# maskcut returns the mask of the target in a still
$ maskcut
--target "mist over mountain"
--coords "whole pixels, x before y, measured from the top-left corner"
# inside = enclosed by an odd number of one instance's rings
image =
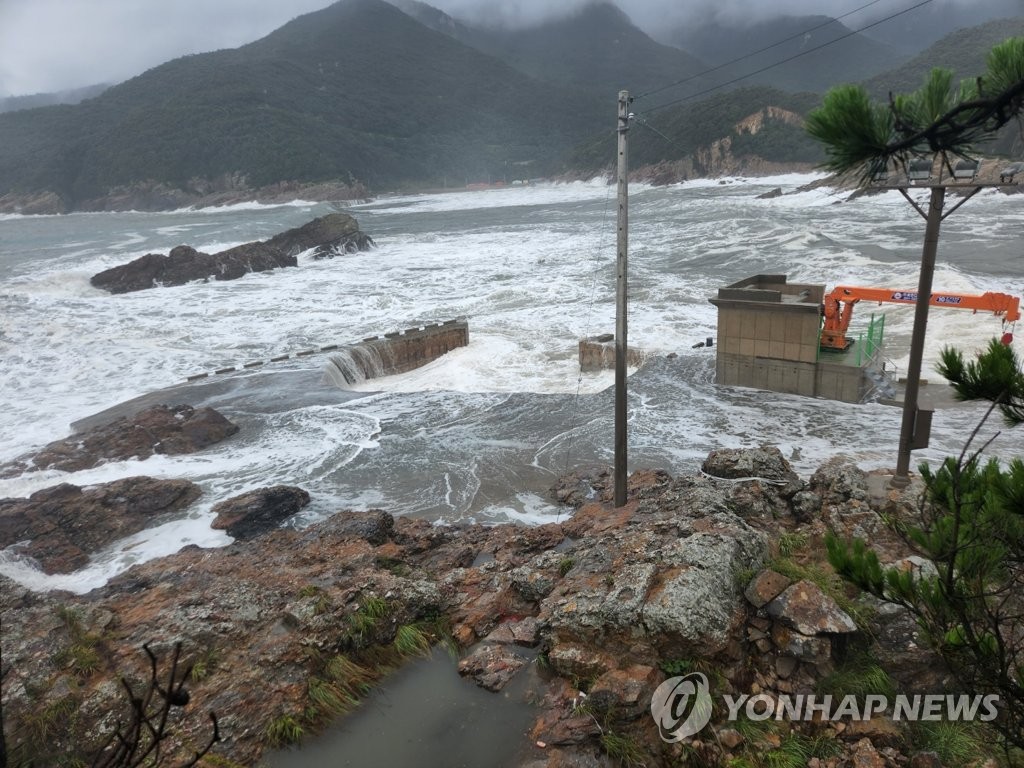
[[[228,173],[241,174],[254,186],[285,180],[353,179],[382,190],[407,181],[477,181],[502,172],[508,164],[533,174],[548,172],[563,151],[594,127],[600,114],[594,103],[566,89],[541,88],[526,75],[455,40],[426,28],[383,0],[347,0],[296,19],[266,37],[241,48],[185,57],[163,64],[80,105],[0,114],[0,176],[15,189],[49,189],[74,202],[101,195],[114,186],[150,179],[180,184]]]
[[[920,53],[946,37],[962,29],[967,29],[1001,19],[1024,18],[1024,3],[1019,0],[985,0],[981,2],[952,2],[948,0],[938,0],[915,10],[863,31],[864,35],[911,55]]]
[[[863,84],[876,99],[886,99],[890,92],[904,92],[918,88],[933,67],[940,67],[952,70],[958,79],[973,77],[985,70],[987,54],[994,46],[1010,37],[1024,36],[1024,15],[1014,18],[1001,19],[949,33],[921,53],[903,63],[898,67],[884,71],[864,81]]]
[[[717,69],[713,74],[714,84],[725,83],[742,78],[747,82],[761,83],[785,90],[823,92],[836,83],[862,80],[895,67],[906,57],[895,48],[854,32],[838,21],[826,16],[805,16],[801,17],[779,17],[770,21],[740,26],[727,26],[714,22],[697,26],[681,26],[668,36],[672,44],[689,51]]]
[[[426,25],[451,36],[539,80],[584,88],[611,99],[623,88],[636,92],[684,77],[693,77],[707,69],[707,65],[698,58],[678,48],[658,43],[632,23],[625,13],[610,2],[592,2],[568,14],[531,26],[508,28],[473,26],[460,22],[430,6],[410,0],[395,3]]]
[[[712,25],[737,28],[760,25],[778,18],[820,15],[839,19],[851,29],[864,31],[866,35],[896,48],[906,55],[917,53],[951,32],[999,18],[1018,16],[1024,11],[1019,0],[929,0],[923,4],[890,1],[874,3],[860,3],[843,0],[700,0],[618,0],[616,4],[636,26],[660,42],[671,44],[670,36],[679,28]],[[489,0],[434,0],[433,4],[461,22],[475,27],[517,29],[535,27],[579,13],[581,9],[601,0],[561,0],[557,4],[546,0],[522,0],[500,3]],[[868,26],[901,11],[906,12],[876,27]]]
[[[42,93],[19,96],[0,97],[0,113],[61,104],[77,104],[84,100],[97,96],[111,86],[108,84],[98,84],[84,87],[49,93]]]

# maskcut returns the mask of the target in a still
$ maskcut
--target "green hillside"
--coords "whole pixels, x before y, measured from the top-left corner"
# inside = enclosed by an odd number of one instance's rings
[[[868,79],[862,83],[875,99],[886,99],[890,92],[900,93],[915,90],[922,84],[932,68],[939,67],[953,70],[960,78],[973,77],[986,69],[986,58],[989,51],[996,45],[1011,37],[1024,36],[1024,17],[1019,17],[993,21],[974,27],[959,30],[947,36],[899,67]]]
[[[378,190],[407,181],[477,180],[502,171],[507,163],[525,163],[532,174],[550,171],[563,151],[593,126],[600,112],[594,102],[563,89],[541,87],[521,73],[448,37],[430,30],[382,0],[344,0],[326,9],[297,18],[263,39],[237,49],[190,56],[168,62],[79,105],[22,111],[0,116],[0,176],[15,190],[54,189],[72,202],[99,195],[115,185],[150,179],[182,184],[190,179],[240,171],[256,186],[280,180],[357,179]]]
[[[7,193],[57,192],[69,209],[123,186],[154,181],[184,190],[198,180],[243,176],[251,189],[281,181],[359,181],[376,193],[409,185],[455,184],[500,179],[513,167],[517,176],[537,176],[569,170],[597,172],[614,158],[614,97],[621,87],[635,92],[690,77],[702,65],[683,52],[655,43],[612,6],[596,2],[573,16],[518,32],[472,29],[427,6],[405,2],[407,13],[381,0],[343,0],[323,10],[299,17],[261,40],[239,48],[183,57],[157,67],[77,105],[61,105],[0,114],[0,198]],[[658,108],[681,95],[673,90],[637,100],[633,108],[640,118],[631,136],[631,166],[688,159],[696,173],[714,174],[715,166],[700,159],[707,146],[727,138],[733,155],[778,162],[818,163],[821,149],[805,135],[799,118],[818,105],[821,96],[750,84],[740,89]],[[982,70],[986,51],[1007,36],[1024,33],[1024,20],[988,24],[950,36],[899,70],[867,81],[876,94],[916,88],[930,66],[951,66],[968,75]],[[757,130],[736,130],[736,123],[755,115]],[[1015,135],[1009,135],[1001,151],[1012,152]]]
[[[678,103],[662,108],[673,101],[672,93],[637,100],[632,107],[639,118],[630,134],[630,165],[634,168],[665,162],[690,160],[695,173],[713,175],[714,169],[705,167],[702,153],[715,142],[728,139],[733,157],[754,156],[775,162],[817,164],[824,159],[823,150],[796,122],[766,118],[761,129],[754,133],[735,130],[738,122],[768,107],[776,107],[802,117],[820,104],[821,95],[816,93],[793,93],[765,86],[749,85],[737,90],[718,93],[702,100],[681,98]],[[985,59],[991,48],[1009,37],[1024,35],[1024,19],[1008,19],[961,30],[939,41],[901,67],[867,80],[864,84],[877,100],[886,98],[889,92],[910,92],[919,88],[930,70],[937,66],[953,69],[960,77],[969,77],[985,70]],[[597,135],[577,146],[571,155],[570,165],[584,172],[594,172],[608,168],[614,157],[614,136]],[[1019,157],[1024,153],[1019,124],[1013,123],[1006,127],[998,139],[978,149],[987,153]]]
[[[952,70],[958,78],[970,78],[985,70],[987,53],[996,45],[1011,37],[1024,36],[1024,16],[989,22],[978,26],[960,30],[944,38],[898,69],[870,79],[862,84],[876,100],[887,100],[889,93],[904,93],[918,89],[933,68],[940,67]],[[1021,157],[1024,153],[1024,141],[1019,123],[1011,122],[994,139],[978,149],[988,154]]]
[[[643,99],[633,104],[639,117],[630,133],[629,163],[634,168],[661,162],[694,158],[698,152],[714,142],[731,138],[734,154],[754,155],[777,162],[816,163],[824,158],[820,148],[799,126],[768,118],[757,134],[737,133],[735,124],[768,107],[775,107],[802,116],[819,104],[821,98],[814,94],[792,94],[762,86],[751,86],[718,94],[701,101],[686,102],[645,116]],[[607,167],[614,159],[615,136],[610,132],[579,145],[568,162],[573,168],[595,172]]]

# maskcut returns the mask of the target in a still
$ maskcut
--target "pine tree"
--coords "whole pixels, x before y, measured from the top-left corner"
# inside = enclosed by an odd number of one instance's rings
[[[992,403],[958,457],[947,458],[936,471],[924,464],[919,468],[926,488],[915,519],[888,521],[912,549],[935,567],[910,571],[882,565],[876,553],[863,540],[843,541],[831,534],[827,539],[829,561],[841,575],[865,591],[885,601],[905,607],[916,619],[930,645],[943,657],[965,693],[999,695],[999,716],[993,724],[1009,744],[1024,749],[1024,463],[1018,457],[1005,464],[982,456],[990,440],[977,446],[983,427],[997,408],[1010,426],[1024,422],[1024,374],[1013,350],[995,339],[975,361],[965,361],[960,351],[944,349],[938,371],[950,381],[960,399],[985,399]],[[950,72],[936,68],[918,92],[890,97],[888,104],[873,103],[863,88],[851,84],[832,89],[807,121],[807,131],[824,145],[828,159],[825,168],[841,174],[857,174],[864,183],[878,171],[894,166],[906,168],[914,159],[939,157],[948,168],[955,157],[969,157],[977,146],[1024,112],[1024,38],[1011,38],[991,50],[984,75],[956,86]]]
[[[903,606],[916,618],[930,646],[942,656],[966,693],[977,695],[998,694],[1000,715],[993,724],[1010,744],[1024,748],[1024,461],[1016,457],[1004,465],[994,459],[983,460],[984,445],[973,447],[990,415],[998,408],[1009,425],[1024,423],[1024,373],[1013,350],[995,339],[975,361],[965,362],[960,351],[944,348],[938,371],[950,380],[960,400],[986,399],[992,403],[958,457],[947,458],[938,470],[920,466],[926,490],[915,520],[893,520],[889,522],[915,552],[935,566],[917,571],[882,566],[876,553],[862,540],[845,542],[832,535],[827,538],[828,559],[838,573],[865,591],[885,601]]]
[[[940,156],[948,167],[955,157],[969,157],[977,143],[993,138],[999,129],[1020,116],[1024,108],[1024,37],[1009,39],[991,50],[987,59],[987,71],[978,78],[954,85],[952,71],[935,68],[920,89],[910,94],[890,95],[889,104],[873,103],[864,87],[857,85],[845,85],[830,89],[821,106],[807,117],[807,131],[824,145],[827,157],[824,168],[840,174],[859,174],[863,181],[892,164],[905,168],[913,159]]]

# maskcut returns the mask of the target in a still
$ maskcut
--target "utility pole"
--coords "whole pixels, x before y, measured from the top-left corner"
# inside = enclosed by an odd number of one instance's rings
[[[626,388],[627,360],[627,313],[628,309],[627,290],[628,216],[628,149],[627,138],[629,127],[629,104],[631,100],[626,90],[618,93],[617,156],[617,181],[618,203],[617,228],[617,260],[615,351],[615,408],[614,504],[617,508],[625,505],[627,494],[627,394]]]
[[[941,180],[931,186],[928,211],[924,211],[909,195],[906,186],[898,187],[899,191],[926,221],[926,228],[921,261],[921,265],[904,400],[896,470],[890,483],[893,488],[906,488],[910,482],[909,474],[912,449],[927,447],[930,429],[930,421],[924,423],[920,417],[919,398],[920,379],[928,314],[941,222],[985,187],[1007,186],[1001,183],[976,183],[972,181],[965,184],[948,184]],[[947,186],[965,187],[970,189],[949,211],[944,211]],[[979,166],[975,164],[974,169],[975,174]]]
[[[924,350],[925,337],[934,270],[945,196],[945,185],[936,185],[931,189],[919,278],[919,282],[907,375],[896,471],[891,483],[895,487],[906,487],[909,483],[909,469],[912,449],[920,442],[915,439],[918,423],[920,377]],[[928,436],[917,435],[918,439]]]

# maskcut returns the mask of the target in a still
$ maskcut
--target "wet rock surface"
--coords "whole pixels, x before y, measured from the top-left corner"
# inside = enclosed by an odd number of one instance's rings
[[[794,573],[818,573],[812,559],[829,524],[818,505],[807,525],[793,519],[791,499],[804,488],[781,457],[759,449],[713,466],[744,473],[748,464],[784,486],[736,477],[732,484],[700,475],[676,478],[659,471],[636,472],[630,479],[628,504],[618,509],[610,504],[607,472],[562,477],[553,492],[577,507],[562,523],[539,526],[440,526],[383,512],[343,512],[302,530],[276,528],[217,550],[185,549],[175,555],[133,567],[105,587],[82,596],[32,593],[6,580],[0,587],[4,658],[13,671],[4,686],[4,712],[15,729],[57,702],[76,712],[74,727],[54,738],[49,748],[87,753],[112,722],[109,713],[122,706],[116,676],[142,667],[139,650],[145,641],[164,654],[176,639],[204,672],[190,681],[191,703],[176,725],[182,743],[200,743],[207,732],[206,711],[217,712],[224,738],[213,753],[242,764],[253,764],[275,744],[275,728],[288,717],[308,734],[327,725],[330,702],[358,692],[404,658],[443,638],[463,651],[459,671],[483,687],[507,695],[518,675],[537,677],[536,724],[525,738],[522,764],[538,768],[622,765],[622,750],[647,766],[680,765],[685,754],[712,766],[774,749],[793,734],[777,730],[741,735],[731,722],[717,720],[684,745],[664,742],[649,711],[653,691],[668,678],[698,672],[721,694],[771,696],[813,692],[859,643],[868,644],[880,625],[858,626],[829,585]],[[794,723],[792,733],[829,739],[836,747],[819,768],[882,760],[885,765],[906,763],[891,729],[872,723],[845,733],[838,723]],[[836,506],[835,515],[858,514],[872,502],[825,480],[808,491]],[[69,651],[85,637],[93,638],[96,662],[83,669]],[[266,489],[265,498],[303,499],[299,489]],[[906,664],[914,649],[892,646],[893,657]],[[893,637],[900,632],[900,616],[887,618]],[[244,509],[258,496],[237,502]]]
[[[240,428],[211,407],[196,409],[188,405],[157,405],[143,410],[130,417],[123,417],[49,444],[35,454],[21,458],[0,469],[0,476],[14,476],[25,471],[49,469],[73,472],[91,468],[105,462],[132,459],[145,459],[155,454],[176,455],[195,453],[236,434]]]
[[[84,488],[69,484],[63,484],[37,491],[26,499],[0,499],[0,548],[25,542],[17,547],[18,553],[35,559],[46,573],[68,573],[87,565],[90,554],[120,539],[149,527],[162,518],[179,513],[200,496],[199,486],[185,480],[169,480],[144,477],[131,477],[96,486]]]
[[[311,499],[307,491],[297,487],[280,485],[251,491],[216,504],[211,511],[216,515],[211,527],[225,531],[236,540],[249,540],[275,529],[283,522],[295,514],[308,504]]]
[[[367,250],[374,245],[372,238],[360,230],[356,219],[346,214],[334,213],[316,219],[301,226],[276,235],[265,242],[266,247],[292,258],[309,249],[314,249],[312,256],[316,259],[326,258],[341,254]]]
[[[314,257],[318,258],[368,249],[373,246],[372,238],[360,231],[356,220],[347,214],[335,213],[314,220],[300,227],[292,229],[261,242],[246,243],[215,254],[203,253],[188,245],[177,246],[166,255],[155,253],[147,254],[126,264],[117,266],[96,274],[89,280],[93,286],[116,294],[137,291],[159,286],[173,286],[199,280],[234,280],[250,272],[271,270],[276,268],[297,266],[296,256],[303,251],[314,249]]]

